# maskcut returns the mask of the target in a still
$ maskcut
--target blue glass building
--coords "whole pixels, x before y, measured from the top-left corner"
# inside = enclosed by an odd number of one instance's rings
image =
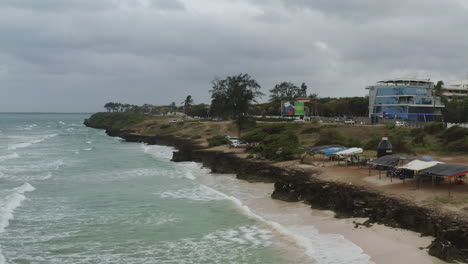
[[[369,117],[375,122],[383,121],[388,119],[393,120],[418,121],[425,122],[438,121],[442,121],[442,108],[445,106],[441,104],[440,97],[434,95],[434,83],[429,80],[407,79],[393,79],[389,80],[380,81],[375,85],[367,87],[369,91]]]

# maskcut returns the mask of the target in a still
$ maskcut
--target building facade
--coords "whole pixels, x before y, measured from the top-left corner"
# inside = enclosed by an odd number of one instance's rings
[[[454,96],[460,97],[464,97],[468,96],[468,80],[462,80],[460,81],[443,88],[443,95],[446,96],[448,100],[452,100]]]
[[[387,120],[399,120],[423,122],[442,121],[442,110],[443,106],[439,97],[434,95],[434,83],[429,80],[413,79],[390,79],[381,81],[374,85],[365,88],[369,90],[369,117],[374,122],[379,122]]]

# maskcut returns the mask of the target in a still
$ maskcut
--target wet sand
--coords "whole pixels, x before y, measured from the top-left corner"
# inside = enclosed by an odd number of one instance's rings
[[[273,190],[273,184],[259,183],[250,183],[235,179],[234,175],[211,175],[207,177],[202,177],[196,180],[208,186],[238,199],[254,213],[260,216],[271,224],[281,225],[286,231],[279,234],[302,249],[305,254],[319,263],[408,263],[422,264],[431,263],[437,264],[446,263],[428,254],[427,249],[433,239],[432,237],[422,237],[417,233],[406,230],[392,228],[381,225],[373,225],[369,227],[360,226],[356,228],[354,222],[363,223],[366,219],[349,218],[345,219],[336,219],[333,212],[313,209],[303,203],[289,203],[271,199],[270,195]],[[296,259],[305,258],[298,255]],[[345,258],[346,262],[340,262]]]

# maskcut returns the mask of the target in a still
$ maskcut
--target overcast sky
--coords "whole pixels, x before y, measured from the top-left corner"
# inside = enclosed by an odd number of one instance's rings
[[[0,111],[40,111],[91,112],[101,110],[104,102],[115,101],[137,104],[168,104],[173,101],[180,103],[188,93],[193,96],[196,103],[209,102],[210,83],[214,78],[241,73],[248,73],[259,82],[265,92],[281,81],[309,84],[309,93],[316,93],[320,96],[363,96],[367,91],[363,88],[381,79],[397,77],[431,78],[434,82],[442,78],[446,83],[466,77],[468,70],[468,0],[400,0],[386,1],[364,0],[89,0],[0,0]]]

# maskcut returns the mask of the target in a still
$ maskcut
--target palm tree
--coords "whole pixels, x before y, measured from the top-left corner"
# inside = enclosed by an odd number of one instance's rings
[[[176,107],[176,103],[174,102],[173,101],[170,105],[170,112],[173,113],[174,113],[174,111]]]
[[[186,110],[192,106],[194,102],[194,101],[191,95],[188,95],[185,100],[182,104],[184,107],[184,114],[186,114]]]

